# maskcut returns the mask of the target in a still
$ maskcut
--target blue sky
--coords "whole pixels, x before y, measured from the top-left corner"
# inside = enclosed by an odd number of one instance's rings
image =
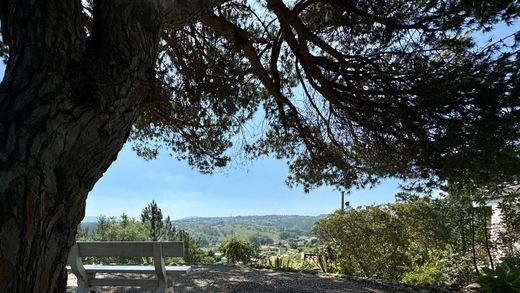
[[[117,216],[124,212],[134,217],[138,217],[143,207],[154,199],[165,213],[175,219],[192,216],[226,216],[280,214],[316,215],[329,213],[340,207],[340,193],[329,187],[321,188],[306,194],[299,188],[291,189],[285,185],[284,181],[288,173],[286,162],[268,158],[260,159],[252,162],[245,168],[228,168],[211,175],[204,175],[192,169],[184,162],[163,154],[156,160],[146,161],[136,156],[127,144],[121,152],[117,159],[90,193],[87,202],[86,216],[106,215]],[[353,205],[392,201],[398,189],[398,181],[387,180],[376,188],[369,190],[354,191],[350,197]]]
[[[204,175],[190,168],[185,162],[180,162],[163,152],[156,160],[148,161],[137,157],[126,144],[117,159],[98,182],[88,196],[86,211],[86,216],[118,216],[124,213],[137,218],[144,207],[154,199],[166,214],[175,219],[193,216],[227,216],[281,214],[316,215],[330,213],[340,207],[340,193],[330,187],[323,187],[306,194],[299,188],[291,189],[285,185],[284,181],[288,173],[287,163],[271,158],[265,158],[248,163],[247,167],[224,169],[212,175]],[[390,202],[394,200],[394,195],[399,191],[398,180],[386,180],[373,189],[357,190],[352,191],[350,200],[353,206]],[[510,34],[518,28],[518,23],[511,27],[502,26],[492,33],[480,38],[481,41],[493,36],[497,39]],[[4,65],[0,66],[0,78],[3,77]]]

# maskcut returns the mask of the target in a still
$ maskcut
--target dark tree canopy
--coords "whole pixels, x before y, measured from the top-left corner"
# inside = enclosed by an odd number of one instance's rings
[[[200,21],[189,25],[190,20],[165,21],[157,60],[154,85],[142,108],[131,135],[134,148],[141,157],[154,158],[162,147],[204,172],[211,172],[216,167],[225,167],[231,158],[230,148],[252,158],[270,154],[289,160],[291,173],[287,180],[291,184],[303,184],[306,189],[326,184],[348,188],[369,185],[381,178],[393,176],[405,179],[417,179],[435,183],[463,177],[483,183],[516,180],[520,166],[519,143],[520,139],[518,49],[520,34],[518,30],[502,39],[494,39],[485,44],[477,44],[474,37],[502,22],[512,26],[520,13],[519,1],[370,1],[304,0],[294,1],[268,0],[261,2],[237,0],[233,1],[201,1],[204,5],[216,7],[211,11],[203,9],[192,18]],[[93,2],[88,0],[84,12],[86,32],[92,29]],[[0,51],[4,57],[8,57],[4,41]],[[180,11],[164,19],[179,18]]]
[[[514,180],[520,168],[519,146],[520,132],[519,64],[518,57],[519,32],[478,46],[473,36],[492,29],[498,22],[512,24],[520,12],[518,1],[335,1],[308,0],[294,1],[268,0],[264,2],[229,1],[202,16],[200,23],[163,32],[154,92],[134,128],[132,139],[139,154],[152,158],[161,146],[166,146],[174,154],[207,173],[231,160],[229,150],[232,146],[243,150],[252,157],[269,154],[288,159],[291,172],[289,183],[300,183],[309,188],[325,184],[347,187],[367,185],[387,176],[425,180],[432,183],[464,177],[479,182]],[[262,127],[253,131],[250,125],[263,120]]]

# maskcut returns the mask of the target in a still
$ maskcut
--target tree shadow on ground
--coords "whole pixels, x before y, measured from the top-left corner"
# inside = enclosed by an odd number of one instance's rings
[[[204,292],[274,292],[298,293],[317,292],[333,293],[340,292],[365,292],[369,293],[382,292],[413,292],[398,288],[352,279],[296,272],[278,271],[266,269],[253,269],[248,267],[213,265],[208,266],[194,266],[189,273],[181,275],[175,277],[174,291],[180,293],[185,292],[189,293]],[[127,292],[155,292],[155,289],[145,289],[137,287],[101,287],[102,292],[122,293]],[[131,279],[142,278],[151,278],[151,276],[130,274],[103,274],[98,277]],[[76,287],[74,275],[69,275],[69,282],[67,292],[74,292]]]

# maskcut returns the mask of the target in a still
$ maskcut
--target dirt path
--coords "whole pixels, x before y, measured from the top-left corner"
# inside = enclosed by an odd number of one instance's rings
[[[225,266],[194,266],[190,272],[177,278],[174,289],[176,293],[189,292],[283,292],[291,293],[322,292],[330,293],[341,292],[368,292],[372,293],[381,292],[449,292],[440,290],[430,290],[408,287],[402,287],[396,285],[334,276],[270,270],[266,269],[254,269],[247,267]],[[155,292],[152,290],[144,290],[139,288],[123,287],[102,288],[102,292]],[[74,292],[76,287],[76,279],[73,274],[69,274],[68,288],[67,292]],[[130,275],[120,275],[117,277],[133,277]]]

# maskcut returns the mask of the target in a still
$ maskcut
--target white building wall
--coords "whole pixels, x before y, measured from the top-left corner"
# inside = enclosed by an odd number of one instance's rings
[[[497,244],[495,252],[493,256],[495,261],[497,261],[501,258],[505,256],[504,248],[500,240],[500,234],[505,232],[505,227],[502,222],[502,214],[501,210],[499,206],[501,200],[491,200],[487,202],[487,205],[491,207],[492,211],[490,227],[490,238],[492,242]]]

